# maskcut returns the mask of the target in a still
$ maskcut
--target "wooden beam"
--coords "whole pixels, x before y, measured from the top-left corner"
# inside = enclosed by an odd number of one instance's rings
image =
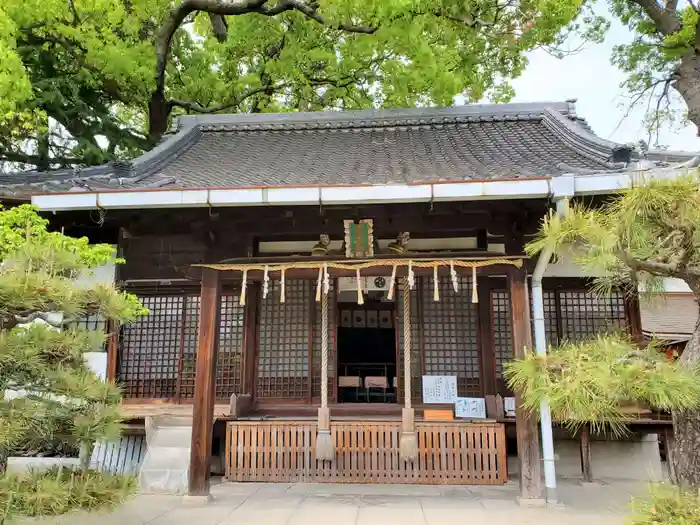
[[[591,456],[590,435],[589,426],[585,424],[581,427],[580,438],[580,452],[581,458],[582,480],[588,483],[592,483],[593,480],[591,466]]]
[[[201,296],[195,383],[195,391],[189,475],[189,488],[188,492],[190,496],[210,496],[210,460],[212,448],[214,413],[216,366],[219,334],[220,288],[219,273],[205,268],[202,274]]]
[[[481,369],[482,387],[484,396],[492,395],[496,395],[496,373],[495,352],[493,335],[492,314],[490,279],[487,277],[477,277],[477,285],[478,303],[477,307],[478,319],[478,341],[481,360]]]
[[[541,477],[541,460],[538,433],[537,415],[523,409],[520,394],[515,392],[516,410],[516,429],[518,454],[520,465],[519,474],[520,480],[520,500],[544,500],[544,495]],[[524,268],[518,269],[513,268],[508,273],[512,335],[515,358],[521,358],[532,351],[532,343],[527,274]]]
[[[258,322],[259,316],[259,307],[261,295],[261,282],[250,282],[247,286],[247,298],[244,313],[244,328],[242,346],[243,350],[242,369],[242,382],[241,389],[243,394],[250,394],[254,400],[255,395],[253,386],[254,384],[254,377],[257,368],[255,359],[256,355]]]

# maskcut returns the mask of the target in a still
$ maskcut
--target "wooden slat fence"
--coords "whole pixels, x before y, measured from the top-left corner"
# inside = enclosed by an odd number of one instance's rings
[[[231,481],[274,482],[404,483],[423,484],[461,484],[465,485],[502,484],[507,481],[505,434],[503,425],[498,423],[432,422],[417,422],[419,458],[412,464],[401,461],[398,453],[400,422],[336,422],[331,424],[331,431],[336,444],[337,456],[334,462],[319,462],[315,458],[316,423],[312,422],[278,421],[245,422],[236,421],[227,423],[226,478]]]

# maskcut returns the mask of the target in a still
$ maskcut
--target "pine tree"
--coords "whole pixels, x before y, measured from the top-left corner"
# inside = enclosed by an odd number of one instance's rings
[[[128,323],[146,312],[134,296],[117,290],[110,284],[81,285],[78,278],[93,269],[116,260],[113,247],[106,245],[89,245],[86,238],[77,239],[47,230],[48,221],[39,216],[31,206],[25,205],[0,212],[0,393],[6,393],[0,399],[0,457],[19,451],[81,450],[81,471],[73,472],[68,469],[22,475],[0,474],[0,521],[19,515],[37,516],[59,514],[80,508],[89,509],[117,503],[130,493],[134,485],[133,480],[88,471],[90,453],[95,441],[120,437],[120,391],[114,384],[102,381],[85,363],[83,353],[92,350],[104,340],[105,334],[75,327],[76,321],[90,315],[113,322]]]
[[[509,366],[507,372],[511,385],[521,391],[528,407],[534,409],[543,397],[549,400],[555,417],[575,425],[583,423],[619,425],[625,417],[617,408],[622,401],[642,401],[658,407],[672,409],[675,445],[671,453],[671,472],[680,487],[700,489],[700,399],[698,367],[700,363],[700,319],[694,332],[677,364],[669,363],[653,348],[640,348],[639,342],[608,335],[580,344],[566,343],[545,357],[530,356]],[[688,285],[696,300],[700,299],[700,179],[696,173],[679,179],[645,181],[597,207],[574,205],[566,218],[551,214],[544,222],[537,238],[526,249],[533,256],[550,246],[556,253],[574,253],[577,263],[599,277],[594,280],[593,292],[607,296],[614,288],[636,295],[641,288],[646,296],[663,290],[663,278],[679,278]]]

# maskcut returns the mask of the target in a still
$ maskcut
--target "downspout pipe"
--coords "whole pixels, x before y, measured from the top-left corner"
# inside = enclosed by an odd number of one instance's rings
[[[534,342],[536,355],[545,355],[547,349],[543,301],[542,280],[546,269],[550,261],[553,251],[552,247],[546,247],[540,254],[531,278],[533,316],[534,326]],[[540,407],[540,422],[543,456],[546,499],[548,503],[557,503],[555,462],[551,413],[547,400],[542,400]],[[561,218],[567,215],[569,207],[569,201],[567,197],[561,197],[555,200],[557,213]]]

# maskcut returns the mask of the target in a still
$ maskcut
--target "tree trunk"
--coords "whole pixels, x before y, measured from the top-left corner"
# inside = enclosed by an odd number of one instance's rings
[[[671,472],[675,473],[675,477],[672,481],[683,487],[700,487],[700,411],[687,412],[673,411],[673,426],[675,441],[670,456],[670,460],[672,464]],[[681,356],[680,361],[684,366],[694,366],[700,362],[700,320],[698,320],[693,334]]]
[[[149,138],[154,146],[157,144],[167,130],[167,123],[170,110],[164,96],[163,91],[157,90],[152,93],[150,102],[149,103]]]
[[[698,134],[700,135],[700,53],[692,46],[684,55],[674,76],[673,86],[679,93],[686,103],[688,110],[688,119],[696,126]]]

